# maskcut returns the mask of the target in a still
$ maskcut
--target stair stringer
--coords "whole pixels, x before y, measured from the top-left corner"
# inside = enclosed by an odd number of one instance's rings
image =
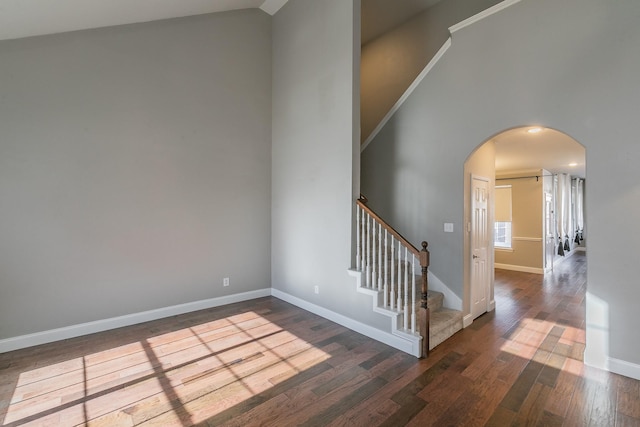
[[[368,295],[372,297],[372,307],[374,312],[390,318],[391,334],[407,342],[411,348],[410,354],[416,357],[422,357],[421,351],[422,347],[422,338],[418,332],[414,333],[399,326],[403,326],[403,318],[404,312],[401,310],[391,310],[383,307],[383,292],[377,289],[373,289],[362,285],[363,281],[363,272],[355,269],[349,269],[348,274],[356,279],[356,291],[363,294]]]

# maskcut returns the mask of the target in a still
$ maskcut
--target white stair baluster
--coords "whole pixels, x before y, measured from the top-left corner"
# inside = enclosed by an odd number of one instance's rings
[[[393,310],[395,302],[395,245],[394,238],[395,237],[391,236],[391,271],[390,278],[391,286],[389,298],[390,298],[390,302],[389,307]]]
[[[360,246],[361,242],[360,237],[360,213],[361,209],[357,204],[356,206],[356,261],[356,270],[360,270],[361,266],[361,250]]]
[[[378,282],[377,280],[378,290],[381,291],[382,289],[383,284],[382,281],[382,272],[383,268],[382,259],[382,226],[379,222],[378,227]]]
[[[367,213],[367,230],[366,243],[367,247],[366,260],[366,286],[371,288],[371,237],[370,239],[371,231],[371,221],[370,214]]]
[[[387,307],[388,303],[388,273],[389,275],[388,266],[388,232],[385,228],[384,247],[384,286],[383,303],[383,307]]]
[[[411,317],[411,329],[412,333],[416,333],[416,287],[415,278],[416,274],[415,273],[416,259],[415,254],[412,257],[412,266],[411,270],[412,278],[412,295],[411,312],[412,310]]]
[[[409,284],[408,276],[409,272],[408,249],[405,245],[405,260],[404,283],[404,329],[407,330],[409,326],[408,322],[409,318],[409,296],[408,292]]]
[[[366,281],[366,239],[365,212],[366,211],[362,210],[361,221],[361,230],[360,234],[361,238],[361,270],[365,276],[365,283]]]
[[[376,223],[374,218],[372,221],[372,233],[371,237],[372,255],[372,270],[371,285],[370,287],[375,289],[377,285],[376,286],[377,278],[377,270],[378,266],[377,266],[376,243]]]
[[[397,255],[398,259],[398,273],[397,294],[397,307],[398,311],[402,309],[402,248],[400,240],[398,243],[398,251]]]

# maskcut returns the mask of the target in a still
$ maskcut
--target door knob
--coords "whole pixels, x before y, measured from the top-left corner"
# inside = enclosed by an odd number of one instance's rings
[[[474,254],[474,255],[471,256],[473,257],[471,258],[476,259],[480,257]]]

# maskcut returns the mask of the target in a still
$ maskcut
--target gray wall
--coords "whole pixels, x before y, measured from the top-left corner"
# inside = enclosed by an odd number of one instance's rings
[[[270,286],[271,17],[259,10],[250,10],[0,42],[0,339],[95,320]],[[222,277],[231,277],[231,287],[222,288]]]
[[[352,256],[352,222],[359,160],[356,154],[359,143],[357,129],[358,78],[359,36],[359,1],[331,0],[290,0],[273,18],[273,112],[272,185],[272,284],[273,288],[355,319],[389,329],[387,318],[374,319],[371,307],[371,297],[355,293],[356,280],[346,275]],[[315,285],[319,286],[319,294],[314,294]]]
[[[463,164],[468,155],[481,143],[502,130],[522,125],[539,124],[565,132],[586,147],[588,177],[586,215],[589,220],[588,300],[599,300],[608,315],[599,325],[588,307],[587,314],[587,360],[595,350],[589,335],[602,326],[612,358],[640,364],[640,336],[637,327],[637,302],[640,298],[637,276],[637,243],[640,237],[637,219],[640,215],[640,178],[637,173],[640,145],[637,141],[637,116],[640,109],[640,57],[637,53],[640,45],[640,3],[634,0],[603,2],[599,0],[525,0],[454,34],[452,47],[362,155],[363,189],[374,209],[379,208],[401,232],[414,242],[424,238],[430,241],[432,271],[457,294],[462,296],[463,236],[455,233],[444,237],[438,233],[444,219],[452,220],[460,230],[463,224]]]
[[[402,25],[366,44],[362,48],[361,81],[361,141],[366,140],[383,118],[442,46],[449,36],[449,27],[496,4],[500,0],[446,0],[438,3],[412,18]]]

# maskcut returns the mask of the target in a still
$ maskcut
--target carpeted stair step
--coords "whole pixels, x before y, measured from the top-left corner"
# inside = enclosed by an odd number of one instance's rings
[[[445,308],[441,308],[431,312],[430,321],[430,336],[429,349],[432,349],[462,329],[463,323],[462,319],[463,317],[460,311]]]

